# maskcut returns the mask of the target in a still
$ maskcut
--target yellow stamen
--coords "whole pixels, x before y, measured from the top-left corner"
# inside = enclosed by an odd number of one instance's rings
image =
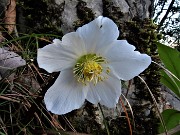
[[[83,72],[85,79],[85,80],[90,81],[94,80],[93,79],[93,78],[97,80],[98,80],[98,76],[101,74],[102,70],[102,69],[101,65],[94,61],[88,61],[84,64],[84,68]]]
[[[77,77],[78,82],[81,82],[86,85],[87,83],[92,82],[94,83],[95,86],[98,82],[105,80],[103,79],[107,79],[107,77],[103,76],[102,77],[103,68],[101,64],[103,64],[107,63],[105,59],[103,57],[99,56],[98,56],[95,54],[86,54],[88,55],[84,55],[78,59],[73,70],[73,74],[74,72],[76,79]],[[109,74],[110,70],[108,67],[105,71],[106,71],[106,74]]]

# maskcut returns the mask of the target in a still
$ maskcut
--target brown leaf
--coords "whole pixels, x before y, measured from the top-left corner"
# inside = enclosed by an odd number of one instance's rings
[[[38,89],[39,91],[40,89],[40,85],[39,84],[33,76],[34,75],[25,74],[21,74],[23,75],[17,77],[12,81],[15,83],[21,84],[21,86],[27,90],[28,90],[29,94],[32,95],[36,94]],[[20,89],[15,90],[17,91]]]
[[[3,27],[1,25],[0,27],[0,43],[6,40],[5,39],[3,36],[2,32],[1,31],[3,31]]]
[[[14,29],[16,21],[16,0],[9,0],[9,2],[6,9],[5,15],[4,22],[6,25],[5,26],[7,29],[9,34],[11,34]]]
[[[18,67],[23,66],[27,63],[26,62],[23,58],[22,60],[22,57],[15,53],[7,50],[4,48],[0,48],[0,75],[2,76],[6,76],[7,72]]]
[[[5,39],[0,31],[0,43],[4,41]]]

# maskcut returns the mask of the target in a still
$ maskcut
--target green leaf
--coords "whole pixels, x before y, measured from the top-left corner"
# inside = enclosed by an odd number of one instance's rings
[[[7,135],[5,133],[1,132],[0,131],[0,135]]]
[[[165,68],[171,72],[173,74],[179,79],[180,79],[180,52],[177,51],[177,50],[170,47],[157,42],[158,50],[159,55],[161,60],[165,66]],[[165,72],[163,71],[161,71],[161,83],[162,83],[167,87],[173,91],[179,98],[180,96],[180,81],[175,78],[176,77],[171,76]]]
[[[180,131],[177,131],[179,132],[172,134],[175,135],[180,135]]]
[[[178,125],[180,124],[180,111],[179,111],[172,109],[168,109],[162,112],[162,116],[164,120],[166,127],[168,131],[171,129],[172,129]],[[164,128],[163,128],[162,124],[160,124],[159,129],[159,133],[163,133],[164,132]]]
[[[160,71],[161,76],[161,80],[160,80],[162,84],[163,84],[171,90],[179,97],[180,97],[180,91],[179,93],[180,87],[180,81],[179,81],[175,78],[169,75],[163,70]]]

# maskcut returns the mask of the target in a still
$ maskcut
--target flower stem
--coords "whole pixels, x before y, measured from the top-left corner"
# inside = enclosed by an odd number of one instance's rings
[[[166,125],[164,120],[162,116],[158,107],[158,104],[154,96],[149,87],[142,77],[138,76],[138,77],[146,86],[154,102],[154,104],[156,108],[159,115],[160,120],[162,124],[165,131],[165,135],[168,135]]]
[[[100,103],[98,103],[101,113],[103,117],[103,121],[108,135],[110,135],[109,126],[106,120],[101,106]]]

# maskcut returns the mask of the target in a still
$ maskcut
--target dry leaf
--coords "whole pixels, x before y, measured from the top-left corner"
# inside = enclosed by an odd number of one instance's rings
[[[24,65],[26,64],[25,60],[20,57],[22,56],[19,56],[19,55],[15,53],[4,49],[5,48],[0,48],[0,73],[1,77],[6,76],[7,71],[11,70]]]
[[[4,41],[5,39],[0,31],[0,43]]]
[[[11,34],[14,29],[16,21],[16,0],[9,0],[9,3],[8,3],[6,11],[5,10],[5,15],[4,22],[6,25],[5,26],[7,29],[9,34]]]
[[[22,85],[24,89],[25,88],[26,88],[30,94],[35,94],[37,91],[38,90],[41,88],[39,84],[34,78],[31,74],[26,74],[28,75],[23,74],[19,76],[14,79],[13,82],[15,82]]]
[[[0,25],[0,39],[0,43],[6,40],[5,39],[3,36],[3,35],[1,31],[3,31],[3,29]]]

